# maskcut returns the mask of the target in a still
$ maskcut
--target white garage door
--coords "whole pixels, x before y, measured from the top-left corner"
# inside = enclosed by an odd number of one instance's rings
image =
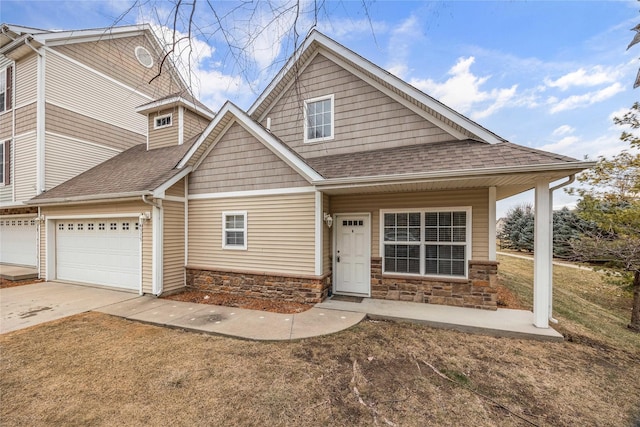
[[[139,290],[140,272],[140,254],[139,227],[136,218],[100,218],[98,219],[70,220],[60,220],[56,222],[56,277],[60,280],[65,280]]]
[[[37,229],[35,219],[25,218],[0,219],[0,263],[15,264],[35,267],[37,263]]]

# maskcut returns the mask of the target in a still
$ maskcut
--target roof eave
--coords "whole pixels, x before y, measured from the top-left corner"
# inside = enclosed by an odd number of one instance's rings
[[[56,198],[46,199],[32,199],[24,202],[25,204],[30,206],[59,205],[83,203],[114,201],[122,201],[138,199],[144,195],[153,195],[153,191],[145,190],[144,191],[124,192],[120,193],[100,194]]]
[[[197,106],[196,104],[180,96],[179,96],[169,98],[152,102],[136,107],[135,111],[141,114],[146,114],[181,105],[201,115],[210,120],[211,120],[215,117],[215,113],[206,110],[202,107]]]
[[[567,176],[595,166],[597,162],[586,162],[578,161],[576,162],[558,163],[537,165],[515,166],[499,167],[480,169],[460,170],[429,172],[387,175],[352,177],[333,178],[314,181],[311,183],[321,188],[336,188],[342,186],[367,186],[381,184],[389,184],[401,182],[436,181],[442,181],[485,177],[493,175],[504,175],[530,173],[543,174],[546,172],[552,172],[554,173],[566,171]]]
[[[40,42],[49,46],[54,46],[60,44],[65,44],[70,42],[93,41],[106,38],[111,38],[142,34],[145,31],[150,30],[149,24],[137,24],[125,26],[82,30],[60,31],[43,33],[39,34],[34,34],[34,38]]]

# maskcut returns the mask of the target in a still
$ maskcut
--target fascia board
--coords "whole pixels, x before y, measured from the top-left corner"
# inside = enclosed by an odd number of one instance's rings
[[[139,191],[135,192],[127,192],[108,194],[101,194],[80,196],[46,199],[33,199],[23,202],[27,205],[34,206],[41,206],[58,205],[82,203],[119,201],[136,199],[144,195],[152,195],[152,191]]]
[[[183,105],[191,110],[200,114],[211,120],[215,117],[215,113],[210,112],[201,107],[196,106],[194,103],[182,97],[178,96],[151,102],[140,106],[135,109],[136,112],[143,114],[149,113],[178,105]]]
[[[481,169],[444,171],[425,173],[417,173],[393,175],[354,177],[327,179],[312,182],[312,184],[322,187],[341,185],[346,185],[350,186],[379,184],[403,182],[426,181],[443,181],[485,177],[493,175],[507,175],[512,174],[535,173],[566,171],[571,173],[590,168],[596,165],[596,162],[569,162],[571,163],[534,165],[501,167]]]
[[[153,198],[164,198],[166,190],[175,184],[191,172],[192,168],[188,167],[182,170],[177,174],[172,177],[156,188],[153,192]]]
[[[94,41],[111,38],[116,38],[143,34],[145,30],[150,28],[145,24],[136,25],[117,27],[111,27],[95,29],[65,31],[34,34],[34,38],[44,44],[51,46],[72,42],[83,42]]]

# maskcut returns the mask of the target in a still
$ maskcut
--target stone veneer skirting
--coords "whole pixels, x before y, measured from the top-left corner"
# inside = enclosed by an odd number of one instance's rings
[[[187,289],[193,289],[202,290],[214,293],[224,293],[264,299],[270,299],[302,303],[318,303],[327,297],[331,286],[331,275],[328,273],[322,276],[304,276],[286,275],[274,273],[257,273],[196,268],[186,267],[186,281]]]
[[[430,278],[418,278],[395,275],[382,274],[382,258],[371,257],[371,298],[398,300],[493,310],[497,310],[497,271],[498,261],[469,261],[469,279],[453,279],[441,280]]]

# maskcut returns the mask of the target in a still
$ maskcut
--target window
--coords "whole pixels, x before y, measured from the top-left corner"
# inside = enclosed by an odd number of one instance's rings
[[[169,114],[167,115],[159,116],[155,118],[154,125],[154,129],[157,129],[171,126],[172,122],[172,116],[173,115]]]
[[[223,237],[222,235],[223,242],[222,247],[225,249],[232,249],[247,250],[247,212],[224,212],[222,216]]]
[[[434,276],[466,277],[468,260],[471,244],[471,208],[454,208],[444,210],[422,209],[411,210],[407,212],[381,212],[383,272],[388,273],[395,273]]]
[[[0,112],[9,111],[12,107],[12,88],[13,68],[10,66],[0,71]]]
[[[305,101],[304,109],[305,129],[305,142],[313,142],[333,139],[334,135],[334,95],[330,95],[325,97],[316,98]]]
[[[0,185],[6,185],[10,184],[11,172],[10,164],[11,165],[10,141],[0,142]]]

